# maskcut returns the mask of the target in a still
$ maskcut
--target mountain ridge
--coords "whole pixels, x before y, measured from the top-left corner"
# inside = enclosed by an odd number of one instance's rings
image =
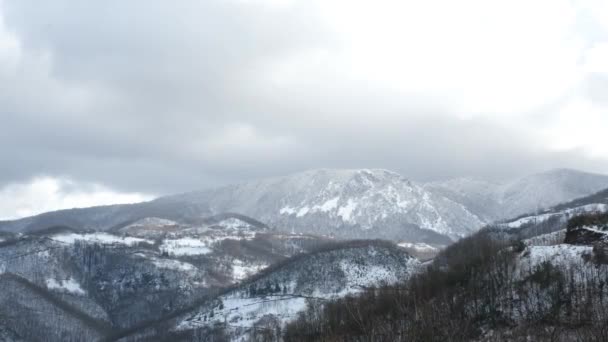
[[[315,169],[284,176],[274,177],[163,197],[147,202],[55,211],[13,221],[0,222],[0,231],[31,232],[54,225],[67,225],[78,229],[111,230],[146,217],[156,217],[181,223],[196,224],[225,213],[237,213],[253,219],[274,229],[286,232],[332,236],[347,239],[385,238],[399,241],[447,244],[451,241],[467,235],[490,223],[565,202],[594,193],[608,187],[608,176],[567,169],[556,169],[504,182],[490,182],[469,177],[435,182],[417,183],[395,172],[384,169]]]

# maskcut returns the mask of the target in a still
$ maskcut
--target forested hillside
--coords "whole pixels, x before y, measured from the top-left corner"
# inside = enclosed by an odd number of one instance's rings
[[[496,234],[490,230],[484,230],[447,248],[423,271],[402,284],[367,289],[362,295],[334,301],[323,306],[312,306],[295,321],[288,325],[284,335],[285,341],[517,341],[532,340],[555,341],[608,341],[608,261],[606,254],[608,243],[608,215],[591,214],[571,219],[564,237],[556,239],[554,234],[548,238],[541,236],[527,240],[497,238]]]

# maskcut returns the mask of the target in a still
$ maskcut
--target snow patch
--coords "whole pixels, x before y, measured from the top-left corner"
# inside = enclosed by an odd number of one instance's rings
[[[347,204],[343,206],[338,209],[338,216],[340,216],[341,217],[343,221],[352,223],[354,220],[353,214],[356,209],[358,205],[358,204],[351,199],[348,199]]]
[[[97,232],[98,233],[78,234],[74,233],[57,235],[53,236],[52,240],[68,244],[72,244],[78,241],[84,241],[92,243],[105,244],[119,244],[131,246],[135,244],[144,242],[146,243],[153,244],[152,241],[140,238],[113,235],[108,233],[101,232]]]
[[[205,242],[201,241],[201,240],[189,237],[184,237],[184,238],[168,240],[164,240],[160,247],[160,250],[169,254],[170,255],[180,256],[193,255],[203,255],[211,253],[212,251]]]
[[[227,322],[233,327],[251,328],[260,318],[266,315],[272,315],[278,318],[281,322],[286,323],[296,318],[298,313],[306,309],[307,304],[304,298],[286,295],[244,298],[239,295],[228,295],[220,298],[222,302],[223,309],[215,308],[209,312],[202,312],[180,323],[177,328],[179,330],[184,330],[198,327],[202,325],[211,325],[215,323],[220,323]],[[208,314],[213,311],[213,318]]]
[[[329,212],[333,210],[337,207],[339,199],[339,197],[335,197],[335,198],[329,200],[319,206],[314,206],[313,211]]]
[[[558,231],[537,236],[524,240],[524,243],[529,246],[548,246],[561,244],[564,242],[566,235],[566,228]]]
[[[425,243],[413,243],[403,242],[398,244],[399,247],[413,249],[420,252],[433,252],[438,251],[438,248],[437,248]]]
[[[228,218],[217,223],[217,225],[224,227],[228,229],[235,229],[233,230],[251,228],[253,227],[248,223],[239,219],[235,218]]]
[[[239,281],[245,279],[262,270],[268,266],[264,264],[247,264],[241,260],[233,260],[232,269],[232,273],[233,279]]]
[[[292,215],[296,213],[297,211],[296,209],[288,206],[286,206],[281,209],[280,209],[279,213],[282,215]]]
[[[310,208],[306,206],[304,207],[303,207],[297,212],[296,217],[301,217],[307,215],[309,213],[310,209]]]
[[[593,232],[602,234],[607,235],[608,235],[608,231],[604,230],[600,227],[596,226],[583,226],[582,229],[588,230]]]
[[[527,261],[527,265],[533,268],[544,262],[549,262],[555,266],[561,266],[565,267],[583,262],[583,255],[592,253],[594,247],[588,246],[578,246],[566,244],[558,244],[560,245],[546,246],[529,246],[524,253],[523,261]]]
[[[64,280],[57,280],[52,278],[46,280],[46,285],[48,289],[80,295],[84,295],[85,291],[81,288],[80,284],[73,279],[69,278]]]
[[[151,262],[157,267],[163,269],[167,269],[180,271],[189,272],[195,271],[198,269],[194,265],[184,262],[178,260],[168,259],[155,259]]]

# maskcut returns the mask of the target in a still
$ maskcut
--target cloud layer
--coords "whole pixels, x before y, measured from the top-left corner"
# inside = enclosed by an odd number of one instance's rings
[[[47,178],[36,178],[26,184],[12,184],[0,189],[0,220],[7,220],[34,215],[39,213],[61,209],[90,207],[96,205],[113,204],[134,203],[152,199],[152,197],[136,193],[118,193],[98,184],[86,184],[46,177]]]
[[[603,132],[608,123],[608,8],[602,0],[483,1],[479,0],[452,1],[240,0],[179,1],[59,1],[1,0],[0,7],[0,112],[2,118],[0,187],[6,204],[7,189],[16,184],[34,184],[42,177],[98,185],[114,193],[165,194],[318,167],[379,167],[392,169],[414,179],[436,179],[469,175],[490,178],[512,177],[554,167],[570,167],[608,173],[608,140]],[[0,216],[16,216],[15,208],[5,204]]]

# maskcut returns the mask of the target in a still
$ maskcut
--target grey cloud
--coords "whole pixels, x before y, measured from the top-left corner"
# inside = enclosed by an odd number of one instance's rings
[[[595,73],[597,74],[592,74],[585,80],[583,90],[585,94],[589,99],[595,103],[601,104],[608,107],[608,75],[604,75]]]
[[[551,152],[536,144],[532,136],[489,119],[458,120],[445,106],[411,95],[396,94],[359,82],[336,79],[331,73],[314,85],[298,84],[280,88],[266,81],[266,67],[271,61],[302,51],[327,48],[333,41],[310,5],[272,9],[228,1],[153,1],[43,2],[6,0],[1,3],[5,24],[18,38],[24,50],[19,71],[0,73],[0,82],[12,85],[0,98],[3,132],[0,136],[0,186],[43,174],[101,183],[120,190],[162,193],[185,191],[224,183],[321,167],[381,167],[395,170],[413,179],[431,179],[469,175],[493,178],[510,177],[553,167],[571,167],[599,171],[608,169],[605,162],[587,159],[579,151]],[[593,82],[590,93],[601,95],[602,81]],[[230,131],[242,129],[242,136],[234,137]]]

